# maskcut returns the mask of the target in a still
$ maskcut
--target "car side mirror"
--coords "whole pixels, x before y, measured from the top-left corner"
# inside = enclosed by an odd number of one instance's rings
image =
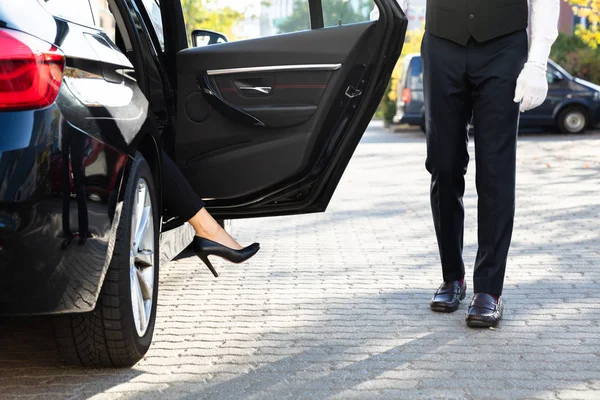
[[[193,31],[191,36],[192,42],[193,47],[200,47],[204,46],[209,45],[228,42],[227,37],[223,34],[216,32],[207,30],[203,30],[199,29]]]

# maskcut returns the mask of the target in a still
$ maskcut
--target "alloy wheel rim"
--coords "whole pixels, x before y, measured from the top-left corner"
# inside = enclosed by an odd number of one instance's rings
[[[582,113],[577,111],[578,112],[572,112],[567,115],[565,120],[565,124],[569,132],[577,132],[581,130],[585,127],[585,117]]]
[[[152,203],[148,186],[145,178],[140,178],[137,185],[132,216],[130,247],[130,273],[131,301],[134,321],[138,335],[141,337],[145,335],[149,324],[153,305],[154,279],[154,250],[154,229]]]

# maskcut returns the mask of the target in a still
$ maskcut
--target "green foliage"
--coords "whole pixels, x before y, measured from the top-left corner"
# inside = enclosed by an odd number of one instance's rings
[[[600,51],[590,48],[586,48],[577,50],[568,54],[567,55],[565,61],[561,65],[571,74],[582,79],[598,84],[600,84]]]
[[[385,93],[380,103],[378,111],[375,116],[382,118],[386,123],[391,123],[396,112],[396,99],[393,100],[389,97],[397,97],[395,96],[390,96],[390,93],[395,93],[394,88],[398,84],[394,85],[394,79],[390,79]]]
[[[370,0],[362,0],[356,10],[350,1],[346,0],[323,0],[322,6],[325,26],[333,26],[338,25],[340,21],[345,24],[367,21],[369,20],[369,14],[374,3]],[[292,13],[287,18],[274,22],[277,28],[279,33],[286,33],[303,30],[310,29],[310,16],[307,0],[295,0]]]
[[[566,59],[568,54],[574,51],[581,49],[587,48],[588,46],[581,38],[575,35],[567,35],[561,32],[553,45],[551,54],[550,58],[559,64],[563,64]]]
[[[212,30],[226,35],[230,40],[235,38],[232,31],[233,27],[244,19],[244,13],[235,10],[229,7],[223,7],[218,5],[218,0],[181,0],[188,38],[194,29],[203,29]]]
[[[575,35],[571,36],[560,34],[552,49],[550,57],[552,59],[564,68],[571,74],[577,77],[596,83],[600,83],[600,49],[595,49],[589,46],[579,37]]]

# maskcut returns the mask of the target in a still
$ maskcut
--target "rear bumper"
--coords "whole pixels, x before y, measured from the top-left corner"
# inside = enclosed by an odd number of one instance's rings
[[[56,105],[42,110],[0,113],[0,140],[0,315],[14,314],[25,315],[90,311],[94,308],[107,266],[112,254],[111,250],[119,214],[118,195],[127,156],[67,125]],[[87,236],[85,243],[79,244],[79,236]]]

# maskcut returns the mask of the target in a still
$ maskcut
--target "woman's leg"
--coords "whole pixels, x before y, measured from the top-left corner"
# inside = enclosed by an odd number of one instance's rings
[[[220,226],[216,220],[207,212],[205,208],[202,208],[191,218],[188,221],[192,226],[196,232],[196,235],[213,241],[219,243],[236,250],[241,250],[243,247]]]
[[[204,203],[194,190],[171,158],[163,151],[162,154],[162,169],[163,200],[167,209],[173,214],[185,219],[191,224],[195,231],[196,235],[213,241],[234,249],[238,250],[242,248],[217,222],[204,208]]]

